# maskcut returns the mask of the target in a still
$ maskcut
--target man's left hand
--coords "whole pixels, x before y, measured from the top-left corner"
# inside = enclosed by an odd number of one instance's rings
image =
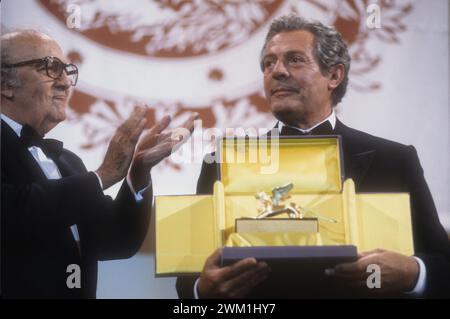
[[[150,178],[150,172],[151,168],[175,151],[189,138],[194,128],[194,121],[199,118],[197,113],[192,113],[185,123],[178,127],[166,131],[166,129],[170,123],[170,117],[167,116],[163,118],[145,133],[143,135],[137,145],[129,173],[131,182],[136,191],[143,189],[149,184]]]
[[[375,293],[398,293],[411,291],[415,287],[419,273],[419,266],[414,257],[410,257],[386,250],[376,249],[376,250],[360,253],[357,261],[350,263],[346,263],[338,264],[334,269],[334,276],[341,281],[343,285],[367,291],[372,291]],[[372,264],[380,266],[380,288],[368,289],[367,278],[372,272],[367,272],[368,268]]]

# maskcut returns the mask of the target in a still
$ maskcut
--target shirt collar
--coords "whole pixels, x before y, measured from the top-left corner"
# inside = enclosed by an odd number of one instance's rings
[[[282,129],[284,125],[291,127],[300,131],[303,133],[308,133],[315,128],[323,123],[327,121],[329,121],[333,129],[334,130],[336,123],[336,117],[334,109],[333,109],[330,115],[322,121],[307,129],[304,129],[300,128],[285,124],[283,122],[279,121],[278,122],[278,127],[280,134]]]
[[[23,125],[20,124],[13,120],[7,116],[3,114],[1,114],[1,119],[9,126],[10,126],[12,130],[16,133],[18,137],[21,137],[21,132]]]

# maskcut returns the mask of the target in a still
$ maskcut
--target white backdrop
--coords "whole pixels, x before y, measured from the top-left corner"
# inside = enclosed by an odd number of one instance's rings
[[[414,145],[417,149],[442,222],[450,230],[450,124],[449,82],[449,5],[447,0],[419,0],[391,1],[392,5],[381,9],[381,30],[370,30],[365,27],[365,1],[291,0],[247,1],[237,5],[235,1],[220,1],[231,14],[216,21],[231,21],[224,30],[232,33],[221,39],[221,33],[216,33],[214,39],[205,39],[199,34],[189,42],[190,31],[184,34],[173,25],[176,35],[162,34],[160,29],[151,29],[154,39],[141,48],[123,49],[123,39],[113,44],[101,38],[109,39],[132,28],[140,31],[127,38],[131,47],[147,29],[139,29],[139,24],[155,26],[175,20],[177,14],[194,15],[199,8],[198,19],[213,12],[201,10],[207,5],[202,1],[192,1],[192,7],[169,6],[162,9],[153,1],[51,0],[2,0],[1,5],[1,24],[7,28],[35,28],[54,36],[72,60],[80,63],[80,80],[69,110],[69,120],[55,128],[49,135],[63,140],[66,146],[82,157],[88,169],[96,169],[101,162],[106,146],[106,142],[117,125],[129,111],[133,101],[142,100],[154,107],[152,119],[171,113],[179,123],[188,110],[199,110],[207,126],[227,127],[244,126],[270,126],[274,121],[267,113],[261,96],[262,80],[257,60],[263,38],[272,17],[295,10],[308,17],[331,23],[344,30],[352,53],[352,81],[346,96],[338,109],[339,117],[349,126],[402,143]],[[173,278],[154,278],[152,226],[140,254],[126,261],[101,262],[99,270],[98,298],[176,298]],[[177,165],[166,161],[152,172],[155,194],[183,194],[194,193],[200,167],[198,163]],[[82,29],[69,30],[58,12],[70,4],[81,4]],[[94,33],[106,25],[106,20],[94,19],[96,12],[117,19],[109,23],[109,34]],[[236,27],[233,18],[237,12],[243,12]],[[116,186],[106,192],[113,195],[118,190]],[[361,57],[359,61],[355,58],[359,52]]]

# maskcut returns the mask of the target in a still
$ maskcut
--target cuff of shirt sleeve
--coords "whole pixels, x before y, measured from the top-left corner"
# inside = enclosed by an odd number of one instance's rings
[[[151,188],[152,183],[151,178],[149,184],[144,188],[136,192],[131,182],[130,176],[128,175],[127,175],[126,179],[129,187],[135,198],[136,202],[140,203],[143,199],[143,195],[142,195],[150,186]]]
[[[103,184],[101,179],[99,175],[95,172],[93,172],[96,176],[99,182],[101,188],[103,191]]]
[[[406,292],[406,294],[416,297],[420,297],[424,293],[426,282],[426,267],[423,261],[419,258],[415,256],[413,256],[417,262],[419,266],[419,276],[416,285],[413,290]]]
[[[194,298],[196,299],[200,299],[198,293],[198,287],[197,289],[198,285],[199,279],[198,277],[196,281],[195,282],[193,290],[194,289],[193,293],[194,291]]]

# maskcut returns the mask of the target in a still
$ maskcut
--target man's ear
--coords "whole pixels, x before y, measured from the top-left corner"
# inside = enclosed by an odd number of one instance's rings
[[[344,79],[345,71],[344,65],[340,64],[337,65],[333,66],[329,72],[328,90],[329,89],[331,91],[338,87],[343,80]]]
[[[12,100],[14,97],[14,91],[13,87],[7,84],[2,84],[1,87],[1,94],[2,98],[7,98],[5,99]]]

